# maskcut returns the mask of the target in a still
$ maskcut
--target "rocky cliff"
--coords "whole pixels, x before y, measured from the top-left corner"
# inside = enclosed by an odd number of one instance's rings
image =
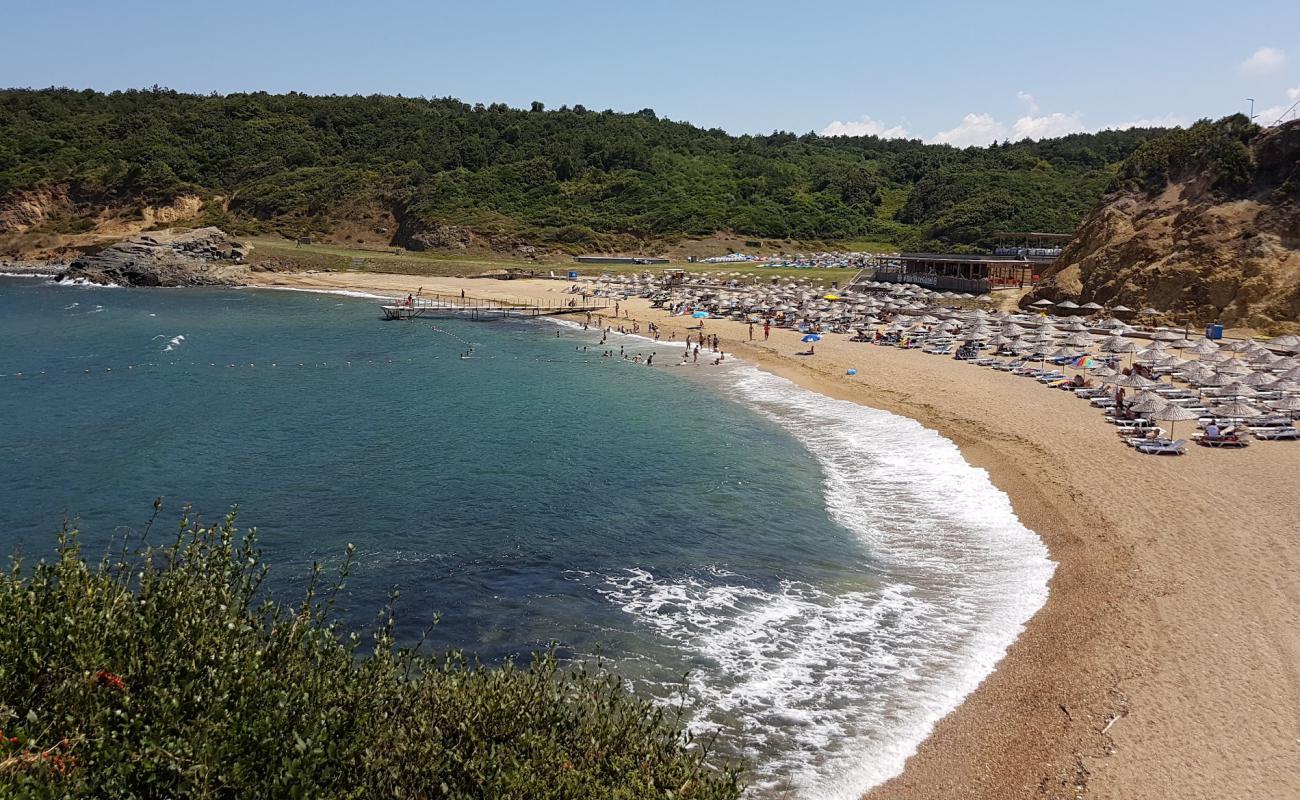
[[[81,280],[93,283],[133,286],[190,286],[239,284],[246,267],[243,262],[250,249],[214,226],[188,231],[161,230],[135,236],[73,261],[60,280],[67,281]]]
[[[1300,330],[1300,121],[1262,130],[1239,116],[1203,123],[1145,144],[1124,164],[1110,190],[1077,229],[1056,265],[1045,273],[1043,283],[1021,302],[1025,306],[1040,298],[1155,308],[1175,319],[1273,331]]]

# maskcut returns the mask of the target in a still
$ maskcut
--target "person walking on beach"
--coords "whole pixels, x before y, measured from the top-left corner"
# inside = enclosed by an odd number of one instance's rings
[[[768,340],[770,336],[770,329],[771,325],[770,320],[766,320],[763,327],[764,337],[764,341]]]
[[[748,337],[749,341],[754,341],[754,325],[751,321],[748,326]]]
[[[462,288],[460,291],[460,295],[461,299],[465,299],[466,295],[466,291]]]

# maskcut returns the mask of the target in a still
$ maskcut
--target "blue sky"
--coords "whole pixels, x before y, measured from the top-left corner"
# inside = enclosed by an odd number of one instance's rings
[[[1300,2],[1224,2],[1145,0],[1082,3],[801,2],[488,2],[313,2],[44,0],[6,3],[4,47],[0,49],[0,85],[112,89],[158,85],[196,92],[254,90],[454,96],[470,102],[545,103],[633,111],[649,106],[663,116],[738,133],[782,130],[902,135],[963,145],[1142,123],[1179,124],[1246,110],[1250,96],[1267,124],[1300,97]]]

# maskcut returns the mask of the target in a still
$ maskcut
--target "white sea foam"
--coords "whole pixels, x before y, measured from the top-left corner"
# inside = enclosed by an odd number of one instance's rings
[[[74,278],[67,280],[51,280],[46,282],[46,285],[57,286],[72,286],[96,288],[124,288],[120,285],[112,282],[104,283],[96,283],[83,278]]]
[[[50,273],[29,272],[0,271],[0,277],[27,278],[48,278]]]
[[[955,708],[990,672],[1047,597],[1047,584],[1055,568],[1041,540],[1018,521],[1005,494],[995,488],[984,471],[968,465],[954,444],[910,419],[818,395],[745,363],[724,368],[742,402],[786,427],[820,461],[830,515],[859,538],[883,576],[880,589],[841,592],[791,581],[767,588],[725,573],[670,579],[639,570],[605,576],[598,590],[698,665],[690,683],[702,707],[700,723],[731,728],[758,766],[756,795],[850,799],[897,774],[937,721]]]
[[[163,349],[163,352],[169,352],[174,350],[182,344],[185,339],[185,335],[178,335],[169,339],[166,345]]]

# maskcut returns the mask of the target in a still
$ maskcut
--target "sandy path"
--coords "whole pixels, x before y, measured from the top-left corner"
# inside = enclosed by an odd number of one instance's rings
[[[1300,790],[1300,442],[1256,442],[1243,451],[1192,449],[1184,458],[1149,458],[1122,446],[1098,412],[1064,392],[1049,390],[1032,381],[936,356],[827,338],[812,357],[794,355],[806,348],[792,331],[773,330],[771,342],[749,344],[745,325],[709,319],[706,330],[721,335],[724,348],[813,390],[913,417],[955,441],[971,463],[988,470],[995,484],[1008,493],[1020,518],[1043,537],[1059,565],[1049,600],[997,669],[957,711],[943,719],[901,776],[870,793],[872,798],[1010,798],[1029,797],[1176,798],[1294,798]],[[320,288],[357,288],[397,295],[416,288],[481,297],[555,299],[567,284],[559,281],[497,281],[362,274],[257,275],[259,281]],[[682,339],[690,320],[668,317],[641,299],[622,304],[636,319],[656,321]]]

